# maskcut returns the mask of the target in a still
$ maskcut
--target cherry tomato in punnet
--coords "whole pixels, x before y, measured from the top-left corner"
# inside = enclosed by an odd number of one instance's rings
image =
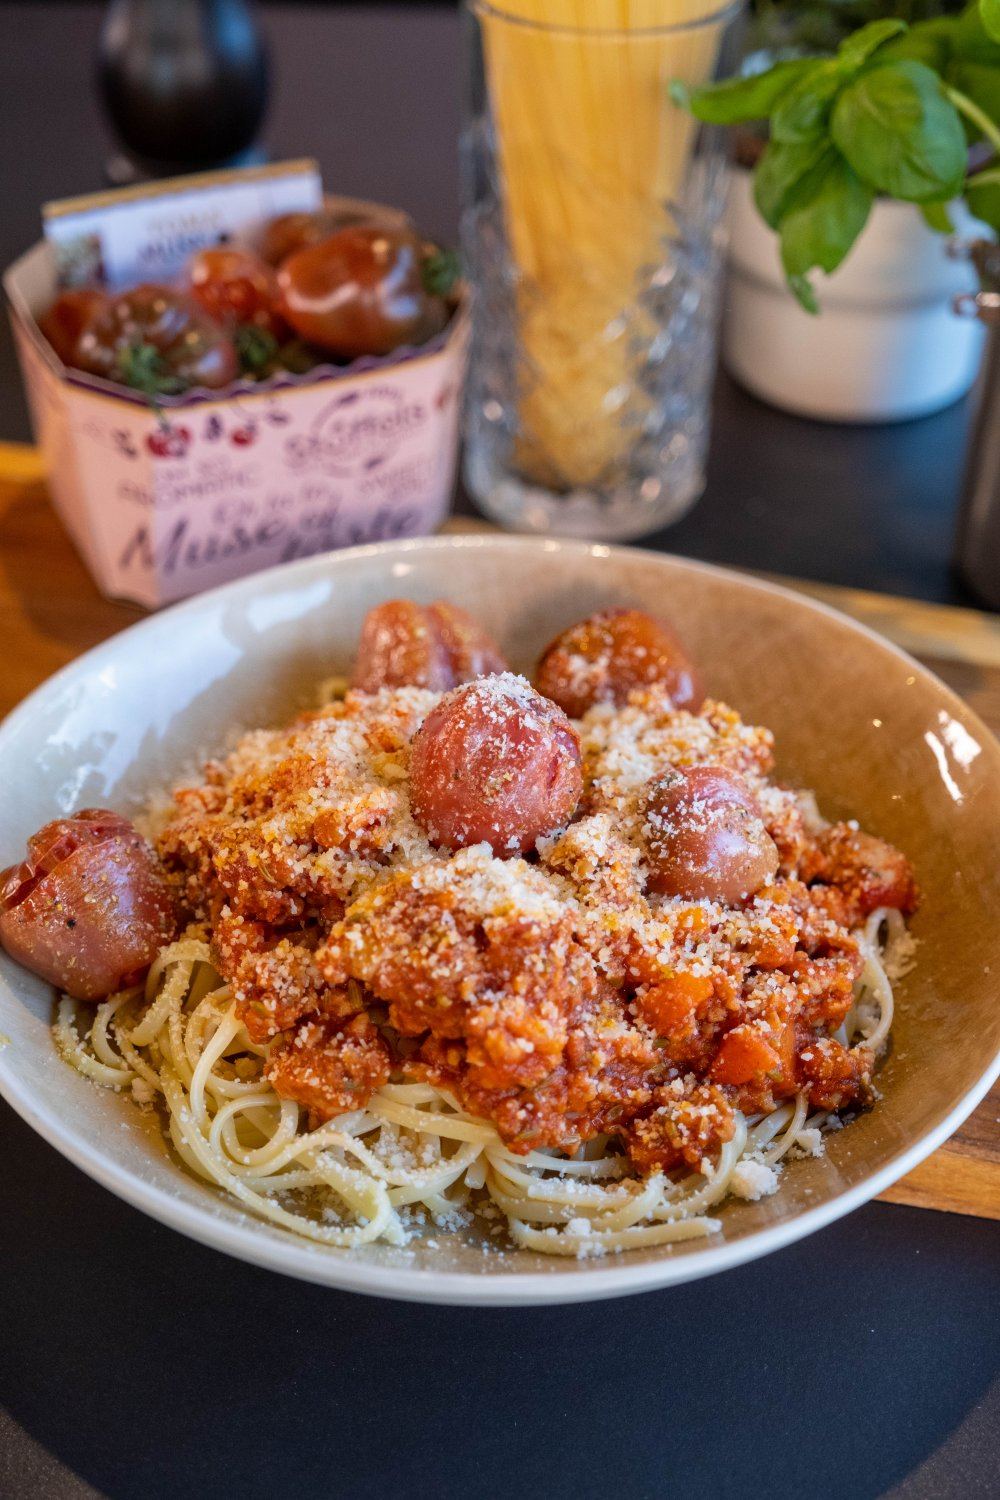
[[[108,303],[108,296],[104,291],[96,288],[67,289],[61,293],[46,314],[39,319],[39,328],[63,364],[72,364],[75,350],[82,331],[93,316]]]
[[[340,230],[321,242],[305,247],[286,258],[278,272],[281,314],[300,336],[342,359],[387,354],[404,344],[421,344],[444,327],[449,316],[444,299],[428,294],[423,283],[425,247],[417,235],[404,228],[361,225]]]
[[[582,794],[581,754],[577,733],[559,708],[536,693],[524,679],[507,673],[465,684],[445,696],[428,715],[412,741],[410,775],[412,812],[434,845],[455,849],[486,842],[499,858],[528,852],[539,838],[567,824]]]
[[[535,680],[538,690],[559,704],[570,717],[578,718],[596,704],[624,705],[631,690],[658,684],[665,685],[676,708],[697,707],[704,697],[696,672],[674,632],[665,622],[634,609],[608,609],[567,629],[550,644],[539,661]]]
[[[259,244],[260,257],[271,266],[276,268],[295,251],[324,240],[342,229],[361,225],[405,228],[411,223],[404,212],[376,205],[329,206],[310,212],[290,212],[272,219],[264,229]]]
[[[192,258],[186,271],[191,295],[211,318],[226,327],[251,326],[262,329],[276,337],[284,335],[285,324],[276,311],[277,285],[273,269],[253,252],[237,247],[222,246],[200,250]]]
[[[291,212],[272,219],[264,229],[260,242],[260,256],[271,267],[277,267],[290,255],[306,246],[327,238],[341,226],[333,210],[321,210],[313,212]]]
[[[700,766],[671,772],[651,782],[646,792],[644,829],[649,863],[649,888],[656,893],[696,900],[706,899],[734,905],[749,898],[774,877],[779,863],[778,850],[764,827],[759,808],[749,787],[739,775],[722,767]]]
[[[0,943],[12,958],[76,999],[97,1001],[142,978],[160,949],[175,936],[177,922],[172,900],[153,851],[127,819],[103,809],[90,809],[46,825],[28,841],[25,861],[0,873]]]
[[[362,691],[375,692],[384,687],[414,686],[444,692],[476,677],[507,671],[507,664],[493,641],[470,616],[456,606],[440,600],[425,607],[407,600],[389,601],[370,610],[364,618],[351,686]]]
[[[144,284],[113,297],[91,317],[79,336],[72,362],[76,368],[154,394],[179,393],[192,387],[221,388],[235,379],[240,368],[233,340],[189,296],[157,284]]]

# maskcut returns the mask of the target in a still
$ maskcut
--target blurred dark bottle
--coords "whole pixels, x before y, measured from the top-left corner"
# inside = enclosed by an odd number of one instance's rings
[[[958,299],[957,312],[980,317],[988,329],[985,353],[977,387],[975,411],[966,462],[956,542],[955,561],[960,576],[980,603],[1000,611],[1000,246],[979,240],[957,248],[957,253],[967,253],[979,272],[981,291]]]
[[[99,82],[107,113],[127,158],[109,165],[109,174],[117,181],[131,176],[160,177],[238,163],[249,158],[265,114],[268,83],[267,55],[253,14],[245,0],[111,0],[101,34],[98,57]]]

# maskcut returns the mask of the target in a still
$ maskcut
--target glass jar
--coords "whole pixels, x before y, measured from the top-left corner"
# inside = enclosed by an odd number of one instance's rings
[[[709,0],[674,0],[671,25],[648,24],[667,10],[662,0],[474,0],[468,5],[472,83],[470,116],[463,138],[463,253],[473,291],[474,333],[466,412],[465,483],[485,515],[509,528],[609,540],[638,537],[681,517],[703,490],[723,254],[726,175],[723,133],[700,126],[671,96],[671,84],[699,85],[716,76],[739,4],[713,9]]]

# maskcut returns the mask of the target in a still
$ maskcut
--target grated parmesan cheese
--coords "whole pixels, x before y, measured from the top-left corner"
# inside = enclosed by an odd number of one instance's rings
[[[778,1185],[778,1177],[774,1168],[749,1160],[738,1162],[734,1169],[730,1181],[730,1188],[735,1196],[748,1201],[757,1201],[776,1192]]]

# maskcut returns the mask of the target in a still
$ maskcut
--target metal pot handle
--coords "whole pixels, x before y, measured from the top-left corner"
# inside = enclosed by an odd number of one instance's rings
[[[1000,323],[1000,291],[977,291],[957,294],[952,301],[953,311],[959,316],[967,318],[978,318],[984,322],[991,325]]]

